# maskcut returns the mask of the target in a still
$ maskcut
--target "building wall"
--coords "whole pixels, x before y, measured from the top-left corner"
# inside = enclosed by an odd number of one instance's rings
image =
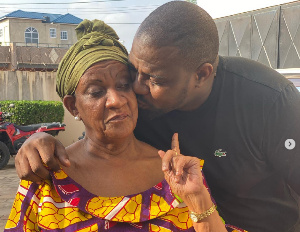
[[[8,20],[3,20],[2,24],[1,22],[0,25],[0,29],[2,29],[2,33],[3,33],[1,37],[0,36],[0,41],[1,45],[7,45],[5,44],[6,40],[8,43],[9,39],[9,24]]]
[[[57,39],[59,39],[61,44],[70,44],[70,41],[72,45],[73,44],[77,42],[77,38],[75,28],[78,26],[76,25],[60,24],[59,27],[59,31],[57,31],[57,34],[59,38]],[[68,33],[68,38],[67,42],[66,40],[60,40],[60,32],[62,31],[67,31]]]
[[[56,93],[55,89],[56,83],[56,72],[45,72],[13,71],[0,71],[0,101],[3,100],[51,100],[60,101],[60,99]],[[79,139],[78,138],[83,133],[84,129],[82,122],[78,122],[74,120],[73,116],[65,109],[65,113],[64,122],[66,125],[66,129],[64,132],[60,132],[57,137],[66,147]]]
[[[70,45],[74,44],[77,40],[76,34],[75,33],[75,29],[77,25],[69,24],[62,24],[42,23],[42,20],[24,19],[13,18],[11,19],[7,19],[0,23],[0,28],[4,28],[4,26],[9,26],[9,37],[9,41],[2,41],[7,43],[16,42],[18,46],[25,45],[25,30],[30,27],[34,27],[38,31],[39,37],[39,46],[55,46],[63,44],[64,45]],[[60,34],[62,30],[68,32],[68,40],[61,40]],[[50,38],[50,28],[56,28],[56,38]]]

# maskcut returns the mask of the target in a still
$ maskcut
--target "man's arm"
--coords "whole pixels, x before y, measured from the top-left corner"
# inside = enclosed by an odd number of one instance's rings
[[[299,179],[300,173],[300,93],[291,83],[278,96],[266,118],[262,148],[262,149],[273,168],[279,171],[293,190],[300,196],[300,183]],[[293,140],[295,143],[295,147],[293,147]]]
[[[34,134],[27,139],[20,149],[15,159],[15,164],[18,175],[20,179],[27,180],[34,182],[39,183],[44,179],[49,179],[50,176],[48,171],[43,164],[43,163],[47,165],[50,170],[57,171],[60,169],[60,165],[66,166],[66,167],[70,166],[70,162],[64,146],[57,140],[52,136],[46,133],[40,132]]]

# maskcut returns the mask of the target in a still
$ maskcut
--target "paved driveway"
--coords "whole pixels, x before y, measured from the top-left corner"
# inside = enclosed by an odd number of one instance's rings
[[[19,183],[19,179],[16,172],[14,164],[14,158],[10,158],[8,165],[4,168],[5,169],[0,170],[0,231],[3,231],[8,217],[16,194]]]

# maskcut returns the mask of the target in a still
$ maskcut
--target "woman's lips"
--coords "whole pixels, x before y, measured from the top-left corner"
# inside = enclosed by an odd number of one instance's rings
[[[114,116],[113,116],[108,119],[107,122],[121,121],[128,117],[128,114],[119,114]]]

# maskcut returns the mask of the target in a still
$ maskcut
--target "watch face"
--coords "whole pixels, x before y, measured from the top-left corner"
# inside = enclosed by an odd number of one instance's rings
[[[198,220],[198,219],[194,214],[190,214],[190,217],[193,222],[197,222]]]

